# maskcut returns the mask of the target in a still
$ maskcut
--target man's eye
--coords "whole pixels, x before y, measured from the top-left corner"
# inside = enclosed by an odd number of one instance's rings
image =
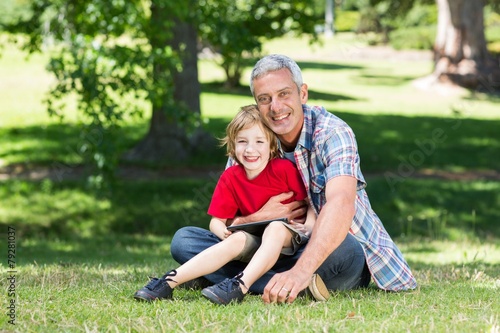
[[[258,100],[259,104],[269,104],[271,101],[270,97],[266,96],[264,97],[259,97]]]

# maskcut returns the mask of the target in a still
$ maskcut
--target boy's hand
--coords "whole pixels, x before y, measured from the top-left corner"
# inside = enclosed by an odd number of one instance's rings
[[[222,238],[223,240],[230,236],[232,233],[231,231],[230,231],[226,228],[224,231],[223,237],[225,238]]]
[[[296,230],[300,232],[301,232],[307,236],[310,236],[311,230],[310,230],[302,223],[294,221],[296,220],[291,220],[290,223],[294,228]]]

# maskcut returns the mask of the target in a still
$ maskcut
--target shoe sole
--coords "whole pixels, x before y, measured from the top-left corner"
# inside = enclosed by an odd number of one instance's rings
[[[171,299],[169,298],[162,298],[156,297],[144,292],[136,292],[133,297],[134,297],[135,300],[142,302],[152,302],[166,300]]]
[[[142,302],[152,302],[158,299],[146,293],[138,292],[136,292],[133,297],[134,297],[135,300]]]
[[[226,303],[222,302],[220,298],[215,294],[208,290],[204,289],[201,291],[202,295],[213,303],[220,305],[226,305]]]
[[[311,295],[315,300],[320,301],[326,301],[330,298],[330,294],[325,284],[321,278],[318,274],[313,274],[308,289]]]

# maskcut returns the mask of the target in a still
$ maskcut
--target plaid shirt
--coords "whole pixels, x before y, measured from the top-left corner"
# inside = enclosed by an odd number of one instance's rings
[[[349,231],[362,245],[371,274],[379,288],[390,291],[396,291],[416,288],[416,282],[407,263],[404,259],[402,254],[388,234],[381,221],[372,209],[365,189],[366,183],[360,169],[360,161],[355,136],[352,130],[344,121],[327,111],[322,107],[303,105],[304,117],[304,125],[294,153],[296,164],[306,187],[309,199],[317,214],[326,203],[325,190],[326,183],[332,178],[345,175],[355,177],[357,181],[357,195],[355,203],[355,215]],[[285,153],[280,148],[281,154]]]

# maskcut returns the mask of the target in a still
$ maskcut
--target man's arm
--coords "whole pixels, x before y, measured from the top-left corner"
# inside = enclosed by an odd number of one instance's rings
[[[264,289],[263,300],[267,303],[281,303],[286,302],[290,303],[294,301],[300,291],[307,287],[313,274],[325,260],[344,240],[350,228],[355,213],[355,209],[354,205],[355,201],[357,180],[353,177],[347,176],[339,176],[328,181],[325,189],[326,203],[319,214],[313,228],[312,234],[307,246],[299,259],[293,268],[286,272],[275,274]]]
[[[281,202],[291,198],[294,194],[292,191],[287,193],[284,193],[271,197],[265,205],[258,211],[250,215],[242,217],[238,217],[233,220],[232,225],[236,225],[265,220],[270,220],[276,218],[281,218],[286,217],[289,221],[293,219],[297,221],[297,218],[306,214],[307,210],[307,204],[305,200],[291,202],[287,204],[282,204]]]

